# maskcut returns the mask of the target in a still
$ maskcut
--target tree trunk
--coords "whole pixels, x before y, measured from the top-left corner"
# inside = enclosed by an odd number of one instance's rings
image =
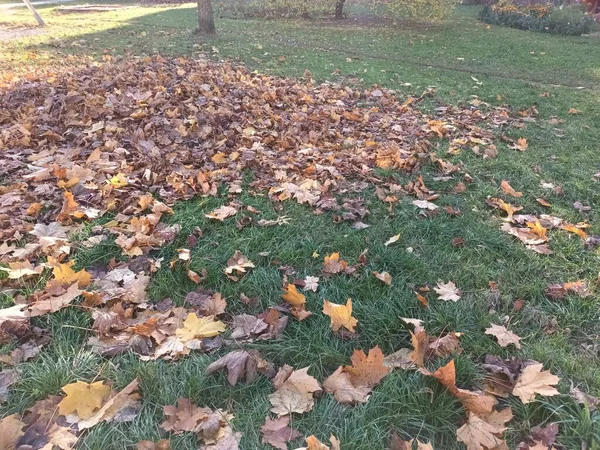
[[[215,34],[216,32],[211,1],[212,0],[197,0],[198,10],[199,32],[206,34]]]
[[[345,3],[346,0],[336,0],[335,13],[335,18],[336,20],[340,20],[344,18],[343,12]]]

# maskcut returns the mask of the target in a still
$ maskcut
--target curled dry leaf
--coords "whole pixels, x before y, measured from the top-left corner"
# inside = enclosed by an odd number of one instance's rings
[[[118,421],[131,421],[137,414],[141,407],[140,396],[136,391],[138,390],[138,380],[136,378],[124,388],[106,401],[104,405],[88,419],[78,422],[78,429],[82,430],[90,428],[101,422],[109,422],[118,419],[117,415],[121,415],[121,419],[126,419]]]
[[[306,438],[307,448],[296,449],[299,450],[340,450],[340,442],[335,436],[331,435],[329,439],[331,444],[331,448],[320,441],[313,435]]]
[[[346,305],[340,305],[332,303],[327,300],[324,301],[323,308],[323,313],[331,318],[331,328],[335,333],[343,327],[354,334],[355,330],[355,326],[358,324],[358,320],[352,316],[352,300],[348,297]]]
[[[311,316],[312,312],[306,310],[305,304],[306,302],[306,297],[302,293],[298,292],[297,287],[293,284],[288,284],[285,290],[281,297],[291,306],[291,312],[294,317],[301,321]]]
[[[397,242],[398,242],[401,237],[401,235],[400,234],[396,234],[388,239],[384,244],[386,247]]]
[[[438,295],[438,299],[448,301],[454,301],[454,302],[458,301],[461,297],[459,294],[460,292],[456,286],[452,281],[445,283],[438,281],[437,285],[434,289]]]
[[[274,376],[274,369],[272,364],[262,358],[259,352],[252,350],[248,351],[244,350],[235,350],[209,365],[206,370],[206,373],[209,374],[226,368],[228,372],[227,378],[229,383],[234,387],[240,379],[244,377],[247,383],[251,383],[258,377],[259,373],[268,376]]]
[[[231,258],[227,262],[227,266],[224,271],[227,277],[233,281],[238,281],[240,276],[244,275],[247,271],[247,270],[255,267],[254,263],[245,256],[240,252],[236,250]]]
[[[524,195],[522,194],[524,193],[515,191],[509,183],[508,181],[504,180],[503,179],[500,185],[500,186],[503,192],[508,195],[518,198],[520,198]]]
[[[223,222],[227,218],[236,215],[238,211],[235,207],[225,205],[225,206],[220,207],[205,215],[207,218]]]
[[[496,337],[498,344],[502,347],[506,347],[512,343],[518,349],[522,348],[519,342],[521,338],[512,332],[507,329],[503,326],[492,324],[490,328],[486,328],[485,333],[486,334]]]
[[[376,271],[372,272],[374,276],[385,284],[389,286],[390,286],[392,282],[392,278],[390,274],[389,273],[385,271],[380,273]]]
[[[411,203],[421,209],[424,209],[433,211],[439,208],[439,206],[429,201],[425,200],[415,200]]]

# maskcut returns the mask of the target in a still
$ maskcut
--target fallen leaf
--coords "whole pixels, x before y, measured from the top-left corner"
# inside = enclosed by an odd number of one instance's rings
[[[346,328],[350,332],[354,333],[358,320],[352,317],[352,302],[350,298],[348,298],[346,305],[340,305],[332,303],[327,300],[324,301],[323,308],[323,313],[331,318],[331,327],[334,332],[338,331],[342,327]]]
[[[344,371],[350,374],[352,382],[355,386],[367,386],[372,387],[378,384],[389,372],[389,368],[384,365],[384,355],[378,346],[369,350],[368,356],[363,350],[354,350],[353,354],[351,358],[352,366],[345,366]]]
[[[163,439],[157,442],[144,440],[137,443],[136,450],[172,450],[172,448],[169,440]]]
[[[135,393],[138,389],[138,381],[136,377],[133,381],[107,401],[97,412],[87,419],[79,422],[77,426],[79,431],[90,428],[101,422],[111,422],[120,413],[126,409],[130,409],[130,416],[127,421],[133,420],[133,419],[141,407],[140,398],[139,394]]]
[[[596,410],[600,404],[600,399],[599,399],[584,392],[575,386],[570,389],[569,395],[574,399],[580,404],[587,406],[591,411]]]
[[[288,284],[288,285],[282,297],[287,303],[294,307],[304,307],[306,301],[306,297],[302,293],[298,292],[297,287],[293,284]]]
[[[251,261],[237,250],[236,250],[231,258],[227,262],[227,266],[224,271],[227,277],[233,281],[237,281],[239,280],[238,276],[240,276],[246,273],[248,269],[256,267],[252,261]]]
[[[545,207],[551,207],[552,205],[551,203],[546,200],[542,198],[536,198],[536,201],[541,205]]]
[[[325,392],[333,395],[336,401],[343,404],[347,404],[366,403],[371,392],[372,388],[365,385],[354,385],[350,374],[345,371],[343,367],[339,367],[336,371],[324,380],[323,385]]]
[[[227,218],[233,216],[237,214],[237,209],[231,206],[224,206],[217,208],[204,216],[207,218],[223,222]]]
[[[419,302],[425,307],[429,307],[428,301],[427,298],[420,294],[416,292],[415,293],[416,297]]]
[[[68,415],[74,413],[78,415],[79,419],[85,420],[93,416],[94,412],[102,407],[105,399],[109,394],[112,389],[102,381],[91,383],[86,383],[78,380],[77,382],[66,385],[61,388],[67,394],[58,405],[58,410],[61,415]]]
[[[303,289],[306,291],[310,290],[314,292],[316,292],[318,288],[319,277],[317,277],[307,276],[304,281],[305,285]]]
[[[486,422],[475,414],[470,413],[467,422],[457,430],[457,441],[462,442],[466,445],[467,450],[483,450],[494,449],[504,444],[504,442],[497,435],[501,433],[499,429],[492,425]]]
[[[559,395],[559,391],[554,387],[560,381],[559,377],[551,374],[550,371],[542,371],[543,364],[534,364],[527,367],[523,370],[516,383],[513,390],[513,395],[518,396],[524,404],[533,402],[537,393],[544,396],[552,396]]]
[[[227,378],[229,383],[234,387],[240,379],[244,377],[247,383],[253,382],[257,377],[259,373],[267,375],[271,373],[273,376],[273,369],[272,365],[262,358],[258,352],[254,350],[247,351],[245,350],[235,350],[209,365],[206,370],[206,373],[209,374],[226,368],[228,372]]]
[[[49,313],[55,312],[71,304],[75,299],[81,295],[82,291],[78,289],[78,284],[74,282],[66,291],[59,295],[55,296],[48,295],[41,300],[34,303],[29,307],[29,317],[35,317]]]
[[[336,274],[344,272],[348,269],[348,263],[340,258],[340,253],[336,252],[330,255],[326,255],[324,259],[323,272],[327,274]]]
[[[385,284],[389,286],[390,286],[392,282],[392,278],[390,274],[389,273],[385,271],[380,273],[375,271],[372,272],[374,276]]]
[[[307,447],[304,449],[297,449],[300,450],[340,450],[340,441],[336,439],[332,434],[330,437],[331,448],[319,441],[314,435],[312,435],[306,438]]]
[[[288,450],[287,442],[301,437],[301,433],[289,426],[290,416],[283,416],[276,419],[271,419],[270,417],[266,417],[264,425],[261,427],[262,443],[266,443],[280,450]]]
[[[496,337],[498,344],[502,347],[506,347],[512,343],[518,349],[522,348],[519,342],[521,338],[512,332],[506,329],[506,327],[494,324],[492,324],[490,328],[486,328],[485,333],[486,334]]]
[[[17,448],[17,442],[24,433],[23,429],[27,425],[23,422],[22,422],[17,414],[12,414],[0,419],[0,450],[12,450]]]
[[[300,414],[312,410],[314,404],[313,393],[322,391],[322,389],[317,380],[308,374],[308,367],[290,372],[288,369],[281,369],[274,379],[274,383],[277,388],[276,392],[268,396],[272,406],[271,411],[279,416],[284,416],[295,412]]]
[[[435,210],[439,208],[438,205],[426,200],[413,200],[412,204],[422,209],[431,210],[431,211]]]
[[[461,297],[459,294],[460,291],[458,289],[452,281],[450,281],[447,283],[443,283],[440,281],[438,281],[437,285],[434,289],[438,295],[438,299],[448,301],[454,301],[454,302],[458,301]]]
[[[500,187],[505,194],[518,198],[520,198],[524,195],[522,194],[524,193],[515,191],[509,183],[508,181],[504,180],[502,180]]]
[[[215,321],[213,316],[201,317],[200,319],[195,313],[189,313],[183,324],[183,328],[178,328],[175,333],[178,338],[184,343],[193,339],[200,339],[218,336],[221,332],[225,331],[225,325],[220,321]]]
[[[384,244],[386,247],[398,241],[401,237],[401,235],[400,234],[396,234],[387,240]]]

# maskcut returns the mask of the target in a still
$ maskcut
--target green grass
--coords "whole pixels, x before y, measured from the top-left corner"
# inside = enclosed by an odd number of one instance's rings
[[[444,103],[465,104],[475,96],[493,105],[506,104],[518,111],[535,105],[540,115],[522,130],[508,130],[512,137],[527,137],[530,149],[520,154],[499,143],[499,158],[487,161],[466,152],[455,157],[474,179],[464,194],[443,194],[438,204],[459,207],[463,214],[453,219],[444,214],[423,220],[407,198],[395,207],[392,218],[370,190],[363,192],[370,208],[369,228],[359,232],[344,224],[334,224],[329,215],[316,216],[307,208],[285,202],[281,211],[264,198],[244,194],[240,200],[275,218],[284,214],[293,218],[287,227],[236,229],[232,218],[223,224],[208,223],[203,214],[226,202],[223,198],[180,202],[168,221],[183,226],[178,241],[156,252],[168,262],[196,225],[205,232],[192,253],[192,270],[208,269],[209,277],[203,287],[221,292],[228,299],[228,313],[255,313],[280,302],[280,264],[293,265],[299,277],[319,275],[324,254],[338,250],[352,264],[367,247],[369,262],[355,277],[339,276],[322,280],[318,293],[307,293],[308,308],[316,314],[304,323],[291,321],[282,341],[254,344],[273,363],[311,366],[310,373],[321,380],[339,365],[348,363],[353,349],[379,345],[386,353],[408,345],[409,333],[398,317],[420,317],[432,335],[459,330],[464,351],[457,359],[459,386],[476,387],[483,374],[478,365],[485,354],[516,355],[536,359],[562,378],[560,389],[566,395],[572,382],[591,394],[600,395],[599,320],[598,296],[551,301],[542,294],[547,284],[586,278],[593,283],[600,271],[599,252],[585,249],[579,237],[552,230],[552,257],[536,255],[500,231],[501,219],[485,205],[485,198],[499,194],[498,184],[504,178],[525,195],[518,201],[528,213],[548,213],[576,222],[587,220],[593,225],[590,234],[600,234],[600,191],[593,175],[600,170],[600,42],[597,38],[552,36],[484,25],[475,21],[477,7],[461,7],[449,22],[434,26],[407,23],[381,26],[371,22],[339,25],[330,22],[217,20],[218,36],[207,40],[193,35],[195,11],[188,5],[180,7],[136,7],[118,12],[78,15],[58,15],[53,7],[39,8],[50,28],[41,34],[0,44],[0,69],[19,72],[61,61],[67,55],[85,55],[98,60],[105,54],[135,54],[196,55],[206,51],[217,58],[240,59],[256,70],[287,76],[301,76],[306,68],[319,80],[341,79],[362,85],[378,84],[397,90],[402,97],[436,85],[436,94],[426,107]],[[37,319],[39,325],[52,328],[53,342],[34,360],[21,364],[23,376],[0,413],[20,411],[76,379],[106,378],[121,388],[138,375],[145,400],[141,415],[131,424],[97,426],[79,442],[82,449],[130,449],[138,440],[158,438],[163,406],[185,395],[202,406],[226,408],[235,413],[234,429],[244,433],[241,449],[263,449],[258,430],[269,410],[267,396],[273,389],[266,380],[230,388],[222,374],[204,376],[204,368],[222,354],[193,355],[177,363],[140,361],[133,354],[106,360],[85,350],[90,318],[79,310],[68,310]],[[327,395],[317,401],[314,411],[294,418],[294,427],[325,440],[332,433],[339,437],[345,450],[383,449],[391,431],[433,442],[436,449],[460,448],[454,436],[463,415],[458,405],[438,384],[415,373],[396,372],[384,379],[367,404],[352,408],[341,406]],[[563,395],[524,405],[510,398],[516,417],[508,434],[512,449],[533,427],[551,422],[560,423],[559,443],[566,449],[600,448],[600,418]],[[360,331],[354,340],[342,341],[330,334],[328,318],[319,312],[324,298],[340,304],[351,296]],[[149,288],[153,300],[169,297],[179,303],[194,286],[181,270],[170,271],[164,263]],[[430,309],[424,310],[414,299],[412,285],[433,284],[439,279],[454,281],[465,293],[456,305],[432,300]],[[482,330],[509,314],[512,329],[523,338],[523,350],[502,349]],[[226,261],[236,249],[248,256],[258,266],[236,285],[221,275]],[[79,268],[104,264],[121,252],[111,241],[75,255]],[[502,301],[494,315],[488,312],[488,282],[498,282]],[[452,184],[433,180],[434,170],[424,169],[424,182],[436,191],[450,192]],[[27,11],[13,11],[0,19],[11,24],[33,24]],[[394,279],[389,288],[371,276],[371,270],[389,271]],[[564,193],[556,196],[539,186],[542,181],[563,185]],[[261,300],[256,308],[247,307],[237,300],[241,292]],[[173,438],[174,449],[196,448],[190,437]],[[589,214],[576,211],[571,205],[578,200],[593,207]],[[385,247],[383,242],[398,232],[403,237],[395,246]],[[525,308],[516,314],[511,307],[516,298],[526,299]],[[535,201],[538,196],[550,200],[553,206],[546,210]],[[454,237],[462,237],[467,245],[458,249],[450,245]],[[546,120],[557,115],[565,122],[556,126]],[[553,335],[543,331],[547,324],[556,324]],[[570,107],[583,111],[581,115],[567,115]],[[406,182],[408,176],[390,173]]]

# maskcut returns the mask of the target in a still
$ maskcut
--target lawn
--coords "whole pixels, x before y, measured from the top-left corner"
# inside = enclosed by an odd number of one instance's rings
[[[254,314],[281,303],[282,265],[296,269],[292,278],[321,275],[323,257],[336,251],[353,265],[368,247],[368,263],[353,276],[322,277],[317,293],[307,292],[307,308],[315,314],[303,322],[291,320],[282,339],[248,344],[277,366],[310,367],[310,374],[322,381],[339,366],[349,364],[353,349],[369,349],[377,345],[387,354],[410,345],[409,329],[399,317],[420,318],[431,336],[460,331],[462,352],[455,357],[459,387],[479,387],[486,374],[480,365],[487,354],[537,360],[560,379],[560,394],[523,405],[515,396],[501,401],[512,408],[515,416],[505,436],[511,450],[537,426],[558,423],[557,449],[600,449],[600,413],[577,403],[568,394],[572,385],[594,396],[600,396],[599,251],[588,247],[578,235],[559,230],[550,231],[552,255],[537,254],[501,230],[502,214],[486,205],[488,197],[501,197],[524,208],[522,214],[551,214],[571,223],[589,222],[588,235],[600,235],[600,37],[562,37],[489,26],[476,21],[478,8],[463,6],[444,24],[391,23],[357,15],[340,24],[325,20],[303,21],[217,20],[218,35],[210,39],[193,35],[196,17],[194,5],[141,7],[132,4],[128,9],[106,13],[58,14],[53,6],[38,8],[49,27],[38,34],[0,42],[0,93],[11,80],[69,65],[74,68],[119,57],[160,54],[166,57],[209,55],[212,59],[241,61],[260,73],[289,77],[303,77],[307,69],[317,81],[334,81],[362,88],[376,85],[393,90],[400,99],[434,89],[418,108],[431,112],[446,104],[475,108],[480,102],[509,108],[516,117],[525,117],[521,128],[511,127],[496,132],[497,158],[483,158],[467,148],[448,155],[448,142],[442,139],[435,148],[439,156],[462,166],[471,179],[465,192],[452,192],[453,181],[442,180],[432,163],[420,169],[426,185],[441,196],[434,202],[461,210],[455,218],[443,213],[424,217],[407,196],[389,207],[378,199],[373,186],[360,193],[370,211],[364,231],[332,220],[332,213],[314,214],[311,208],[291,201],[276,203],[246,187],[236,200],[272,218],[285,215],[291,219],[286,226],[236,228],[236,218],[217,223],[204,215],[229,201],[225,195],[179,201],[165,222],[182,226],[176,241],[151,254],[164,260],[147,289],[154,302],[168,298],[181,305],[186,294],[196,288],[183,270],[170,270],[169,263],[197,227],[204,232],[191,251],[191,270],[209,272],[201,288],[221,293],[228,301],[227,315]],[[106,360],[85,346],[93,324],[89,313],[76,307],[35,318],[35,325],[51,330],[52,340],[37,357],[19,364],[20,380],[10,387],[8,400],[0,406],[0,416],[22,412],[40,399],[61,393],[61,386],[76,381],[108,380],[119,390],[137,376],[143,389],[143,410],[132,423],[96,425],[77,444],[82,449],[126,449],[143,439],[157,440],[163,407],[184,396],[200,405],[234,412],[233,429],[242,432],[242,450],[273,448],[261,443],[260,428],[270,408],[271,381],[262,377],[253,383],[230,386],[223,374],[205,375],[205,368],[227,352],[195,353],[178,361],[142,361],[132,352]],[[369,402],[348,408],[324,394],[309,413],[293,416],[293,425],[306,436],[314,434],[324,442],[333,433],[347,450],[385,449],[391,432],[432,442],[434,449],[460,449],[455,432],[465,419],[458,401],[437,382],[417,372],[395,370],[374,388]],[[323,299],[342,304],[351,296],[359,334],[345,341],[331,333],[328,317],[321,313]],[[124,257],[114,240],[108,239],[90,249],[76,244],[76,268],[97,269]],[[454,282],[463,293],[457,303],[439,301],[431,291],[428,309],[420,305],[413,294],[418,285],[434,287],[439,280]],[[572,294],[557,300],[544,294],[548,285],[586,279],[593,294],[582,298]],[[223,267],[237,249],[257,265],[236,284],[223,275]],[[483,331],[492,324],[505,324],[521,338],[522,349],[504,348]],[[26,9],[3,11],[0,24],[13,31],[34,23]],[[375,173],[403,185],[416,178],[409,173],[380,168]],[[172,437],[173,449],[197,449],[194,440],[185,434]],[[82,243],[91,235],[92,225],[107,223],[103,217],[80,230],[73,242]],[[520,198],[505,197],[499,186],[504,179],[524,195]],[[389,271],[393,280],[390,287],[373,277],[372,271]],[[526,138],[527,151],[510,150],[508,141]],[[241,293],[260,300],[253,308],[238,301]],[[427,367],[432,370],[450,361],[449,357],[431,361]],[[402,238],[392,246],[382,244],[398,232]],[[4,306],[12,305],[12,293],[0,297]],[[41,285],[24,284],[21,289],[30,292]],[[8,354],[15,346],[7,343],[0,351]],[[451,244],[457,237],[465,241],[461,248]],[[523,308],[514,308],[516,299],[524,300]],[[588,210],[574,207],[575,202],[592,207]],[[549,201],[550,207],[540,205],[539,198]],[[489,287],[496,282],[499,294]]]

